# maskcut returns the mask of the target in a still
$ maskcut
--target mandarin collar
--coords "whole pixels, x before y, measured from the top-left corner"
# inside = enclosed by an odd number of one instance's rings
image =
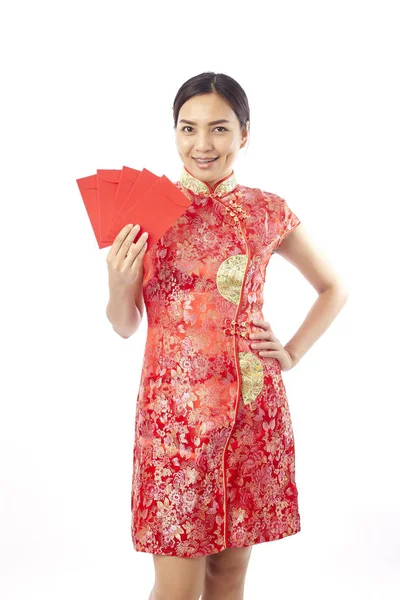
[[[213,188],[208,184],[198,179],[183,165],[179,181],[186,188],[192,191],[196,194],[207,196],[213,195],[216,196],[221,196],[232,191],[238,184],[236,177],[233,170],[229,175],[217,182]]]

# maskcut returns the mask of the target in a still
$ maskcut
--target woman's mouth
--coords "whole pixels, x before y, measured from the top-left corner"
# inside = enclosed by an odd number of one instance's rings
[[[193,158],[197,165],[201,168],[208,168],[212,166],[210,165],[213,165],[219,157],[215,157],[215,158],[210,160],[210,159],[203,160],[201,159]]]

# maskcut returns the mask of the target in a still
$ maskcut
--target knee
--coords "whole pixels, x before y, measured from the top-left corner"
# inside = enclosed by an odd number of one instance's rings
[[[208,565],[207,563],[206,575],[208,579],[212,579],[225,580],[231,582],[236,582],[241,581],[245,578],[247,569],[247,563],[242,562],[238,562],[232,563],[226,561],[224,562],[217,562],[209,561]]]
[[[250,556],[251,549],[244,549],[236,550],[224,551],[224,553],[209,556],[206,565],[206,578],[211,579],[224,580],[232,582],[239,582],[243,581],[246,575]]]

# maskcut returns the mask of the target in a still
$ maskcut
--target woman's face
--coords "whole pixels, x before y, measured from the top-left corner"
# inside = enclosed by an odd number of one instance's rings
[[[216,93],[209,93],[192,97],[180,109],[177,122],[176,133],[176,143],[178,152],[185,166],[195,177],[213,187],[217,182],[230,174],[232,170],[232,166],[240,149],[245,146],[248,136],[248,122],[246,131],[241,132],[239,120],[230,106],[223,97]],[[207,167],[203,167],[197,163],[195,159],[200,158],[218,158]],[[225,122],[217,123],[212,122],[221,120]]]

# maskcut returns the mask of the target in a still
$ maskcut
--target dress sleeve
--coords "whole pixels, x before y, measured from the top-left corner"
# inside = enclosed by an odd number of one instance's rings
[[[290,231],[300,224],[300,219],[296,215],[290,208],[287,203],[283,198],[279,198],[279,208],[277,212],[278,219],[277,228],[277,233],[278,233],[275,245],[273,252],[279,247],[283,240]]]

